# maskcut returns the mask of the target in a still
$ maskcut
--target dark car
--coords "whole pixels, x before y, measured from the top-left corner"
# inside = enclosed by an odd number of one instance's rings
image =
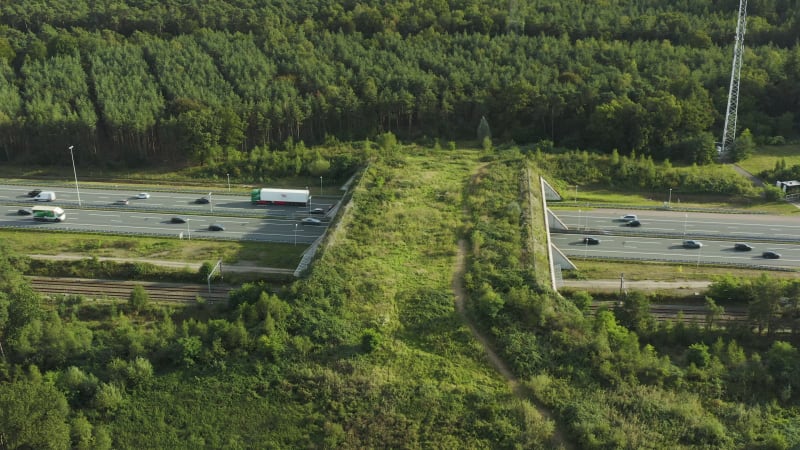
[[[193,202],[196,204],[206,204],[210,203],[210,202],[209,198],[205,197],[202,197],[197,199]]]
[[[210,224],[208,228],[209,231],[223,231],[225,230],[223,225],[217,224]]]
[[[766,259],[778,259],[782,256],[780,254],[774,251],[766,251],[762,253],[762,257]]]
[[[321,215],[326,213],[324,212],[326,212],[324,208],[315,208],[310,211],[310,214],[317,214]]]
[[[684,240],[682,244],[683,247],[689,249],[697,249],[702,248],[703,244],[699,241],[693,240]]]
[[[641,222],[638,220],[632,220],[630,221],[625,223],[625,226],[632,227],[637,227],[641,226]]]
[[[750,251],[754,248],[748,244],[744,243],[735,243],[734,246],[734,250],[739,251]]]
[[[40,194],[43,191],[40,189],[36,189],[29,191],[27,194],[28,197],[34,197]]]
[[[122,206],[130,204],[128,203],[130,202],[126,199],[120,199],[122,200],[117,200],[112,204]]]
[[[582,241],[584,243],[582,244],[591,245],[599,245],[600,241],[599,239],[592,237],[584,237]]]
[[[171,223],[176,224],[181,224],[186,223],[187,218],[186,220],[185,218],[176,216],[177,217],[172,217],[170,220]]]
[[[32,210],[28,208],[22,208],[17,211],[18,216],[19,215],[30,215],[32,214]]]

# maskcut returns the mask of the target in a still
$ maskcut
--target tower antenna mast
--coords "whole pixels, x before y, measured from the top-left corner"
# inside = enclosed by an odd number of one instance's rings
[[[729,92],[722,142],[719,151],[719,156],[722,161],[729,159],[732,150],[735,144],[738,102],[739,98],[740,73],[741,71],[744,46],[744,39],[746,27],[746,14],[747,0],[740,0],[734,48],[734,52]]]

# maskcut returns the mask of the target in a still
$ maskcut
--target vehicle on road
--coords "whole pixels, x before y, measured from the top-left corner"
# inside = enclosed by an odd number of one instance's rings
[[[56,196],[55,192],[49,191],[43,191],[39,193],[32,199],[35,201],[39,201],[48,202],[56,200]]]
[[[128,203],[130,202],[126,199],[121,199],[113,202],[114,205],[122,206],[130,204]]]
[[[734,250],[739,251],[750,251],[754,248],[752,246],[746,243],[735,243],[734,246]]]
[[[223,225],[219,224],[210,224],[208,228],[209,231],[225,231],[225,229]]]
[[[314,225],[318,225],[323,224],[321,220],[314,218],[309,217],[301,219],[301,223],[305,224]]]
[[[600,244],[600,240],[594,237],[584,237],[582,241],[583,244],[590,245],[598,245]]]
[[[138,193],[136,196],[137,199],[148,199],[150,198],[150,194],[145,192],[141,192],[143,193]]]
[[[682,246],[687,249],[697,249],[702,248],[703,244],[699,241],[693,240],[687,240],[683,241]]]
[[[29,191],[27,194],[28,197],[34,197],[40,194],[43,191],[40,189],[36,189]]]
[[[255,205],[266,205],[264,204],[281,205],[308,206],[311,198],[309,189],[285,189],[263,188],[261,189],[253,189],[251,192],[251,202]]]
[[[633,214],[627,214],[629,215],[624,215],[620,217],[620,220],[624,222],[629,222],[638,220],[638,219],[637,215]]]
[[[324,215],[326,212],[327,211],[323,208],[315,208],[310,211],[310,214],[320,215]]]
[[[762,253],[762,257],[766,259],[780,259],[781,255],[778,253],[774,251],[766,251]]]
[[[170,223],[177,224],[181,224],[186,223],[187,219],[186,218],[175,216],[177,217],[173,217],[170,219]]]
[[[32,210],[28,208],[20,208],[22,209],[18,209],[17,214],[20,215],[32,215]]]
[[[44,206],[36,206],[32,208],[32,216],[35,221],[44,221],[61,222],[65,220],[66,216],[65,212],[62,208],[58,207]]]
[[[625,226],[632,227],[637,227],[641,226],[641,222],[638,220],[632,220],[630,221],[625,223]]]
[[[206,204],[210,203],[210,199],[207,197],[202,197],[197,199],[193,202],[196,204]]]

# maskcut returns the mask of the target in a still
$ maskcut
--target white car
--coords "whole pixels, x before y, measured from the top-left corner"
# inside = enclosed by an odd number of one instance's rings
[[[633,221],[638,220],[638,219],[637,215],[631,214],[627,214],[629,215],[625,215],[621,216],[620,220],[624,222],[629,222]]]
[[[149,199],[151,194],[143,192],[136,195],[137,200],[138,199]]]
[[[322,224],[321,220],[314,218],[306,217],[308,218],[302,218],[301,223],[305,224],[316,225],[320,225]]]

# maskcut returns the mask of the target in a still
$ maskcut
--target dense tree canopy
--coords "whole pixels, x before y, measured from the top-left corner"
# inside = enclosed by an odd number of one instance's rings
[[[280,147],[288,139],[316,144],[331,135],[343,140],[374,136],[387,130],[404,139],[472,139],[482,116],[492,124],[492,141],[525,143],[547,140],[561,147],[651,155],[656,158],[705,162],[721,129],[729,79],[732,42],[738,1],[726,0],[663,3],[654,0],[587,2],[578,1],[494,2],[488,0],[355,2],[211,0],[123,1],[21,0],[0,5],[0,58],[10,65],[0,67],[0,159],[38,162],[57,142],[82,148],[77,160],[181,161],[206,162],[233,149],[247,153],[258,147]],[[764,0],[750,3],[738,122],[757,139],[797,136],[800,104],[800,16],[798,0]]]

